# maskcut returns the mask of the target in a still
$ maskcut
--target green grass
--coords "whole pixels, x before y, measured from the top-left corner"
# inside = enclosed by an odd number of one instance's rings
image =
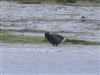
[[[11,32],[9,31],[16,32],[31,32],[40,33],[44,33],[47,32],[42,30],[38,30],[26,29],[16,30],[12,29],[1,29],[0,31],[3,32]]]
[[[48,42],[44,40],[44,37],[40,36],[30,36],[16,35],[10,34],[6,32],[0,32],[0,43],[20,43],[29,44],[27,43],[32,44],[47,44]],[[93,42],[89,41],[79,40],[67,39],[64,43],[64,44],[68,44],[72,45],[74,44],[77,45],[75,44],[80,45],[100,45],[100,42]]]
[[[77,2],[72,2],[72,1],[70,2],[70,0],[0,0],[0,1],[16,1],[16,2],[23,3],[23,4],[32,4],[33,3],[39,4],[43,2],[47,2],[47,3],[63,3],[63,4],[70,3],[72,4]],[[88,0],[88,2],[90,2],[90,3],[96,3],[96,0]],[[73,1],[75,1],[73,0]]]
[[[100,42],[95,42],[82,40],[77,40],[71,39],[67,39],[65,42],[73,44],[86,45],[100,45]]]
[[[0,34],[0,42],[3,43],[25,43],[38,44],[47,43],[44,41],[44,37],[34,36],[29,36],[17,35],[13,35],[8,33],[2,32]]]
[[[1,1],[14,1],[25,4],[30,4],[34,3],[39,4],[43,2],[48,1],[49,2],[51,0],[0,0]]]

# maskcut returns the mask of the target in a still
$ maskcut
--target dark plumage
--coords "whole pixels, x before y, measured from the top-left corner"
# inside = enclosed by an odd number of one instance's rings
[[[63,36],[56,34],[52,34],[48,32],[46,32],[45,35],[45,40],[49,41],[53,46],[56,46],[61,43],[64,38]]]
[[[81,21],[85,21],[85,16],[82,16],[81,19]]]

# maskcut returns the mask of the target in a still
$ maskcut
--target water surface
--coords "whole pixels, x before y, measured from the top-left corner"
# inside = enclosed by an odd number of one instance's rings
[[[29,75],[34,74],[32,75],[44,74],[48,75],[49,74],[58,75],[56,74],[65,75],[76,75],[74,74],[83,75],[99,75],[100,69],[99,70],[100,65],[99,61],[100,47],[98,46],[93,45],[88,46],[84,45],[61,45],[57,47],[52,46],[48,44],[42,44],[44,45],[38,44],[3,44],[5,43],[1,44],[0,43],[2,55],[2,73],[5,74],[9,74],[9,75],[13,74],[17,75],[16,74],[20,75],[24,74]]]

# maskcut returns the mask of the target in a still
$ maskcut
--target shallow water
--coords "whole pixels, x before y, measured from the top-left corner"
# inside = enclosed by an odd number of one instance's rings
[[[100,59],[99,61],[100,55],[100,47],[96,45],[60,45],[56,47],[53,46],[49,44],[10,44],[0,43],[0,56],[3,58],[0,58],[2,62],[1,64],[2,68],[2,73],[0,74],[7,75],[45,75],[59,75],[99,75],[100,73]],[[38,30],[55,31],[64,31],[67,33],[59,33],[62,35],[66,37],[66,38],[90,40],[95,41],[100,41],[100,15],[100,7],[95,7],[89,6],[91,7],[83,6],[67,6],[63,5],[47,4],[21,4],[10,2],[0,2],[0,11],[1,9],[0,18],[0,29],[13,29],[17,30],[24,29]],[[9,32],[16,35],[23,35],[40,36],[44,36],[44,33],[31,33],[23,32],[25,33],[17,32]],[[85,21],[82,22],[81,16],[86,16]]]
[[[100,48],[99,46],[92,45],[88,46],[84,45],[60,45],[57,47],[51,46],[53,45],[45,44],[12,44],[8,44],[2,43],[4,44],[0,44],[2,55],[2,73],[5,74],[12,75],[10,74],[17,75],[33,75],[37,75],[41,74],[50,75],[48,74],[56,75],[60,74],[61,75],[99,75],[100,69],[100,64],[99,60]]]
[[[53,4],[21,4],[10,2],[5,2],[1,1],[0,4],[1,11],[0,16],[0,28],[3,29],[13,29],[17,30],[26,29],[37,30],[54,31],[64,31],[67,33],[63,35],[67,37],[67,38],[71,38],[78,39],[94,41],[100,41],[100,13],[100,9],[99,5],[98,7],[89,6],[91,7],[83,6],[69,6]],[[85,21],[82,22],[81,19],[82,16],[85,16]],[[35,33],[31,34],[34,35],[34,34]],[[28,35],[30,34],[29,32]],[[40,33],[39,35],[41,35]]]

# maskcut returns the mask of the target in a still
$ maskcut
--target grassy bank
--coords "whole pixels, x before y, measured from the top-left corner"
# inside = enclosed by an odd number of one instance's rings
[[[38,44],[45,43],[47,42],[43,42],[44,38],[42,37],[36,36],[32,37],[34,36],[29,36],[17,35],[13,35],[8,33],[2,32],[0,32],[0,38],[1,36],[0,41],[2,43],[25,43]]]
[[[6,32],[0,32],[0,43],[20,43],[29,44],[27,43],[32,44],[47,44],[48,42],[44,40],[44,37],[40,36],[28,36],[20,35],[16,35],[10,34]],[[63,43],[66,44],[71,44],[69,45],[73,44],[86,45],[100,45],[100,42],[89,42],[91,41],[78,40],[68,39]]]
[[[0,0],[1,1],[10,1],[17,2],[25,4],[34,4],[32,3],[39,4],[45,2],[49,2],[47,3],[54,1],[55,3],[55,0]]]

